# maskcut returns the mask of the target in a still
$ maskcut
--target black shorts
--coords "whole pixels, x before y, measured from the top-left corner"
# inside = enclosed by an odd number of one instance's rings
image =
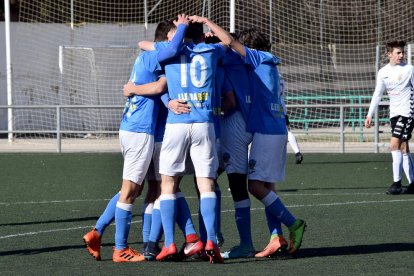
[[[407,141],[411,139],[411,135],[413,128],[414,125],[413,118],[409,118],[401,116],[397,116],[390,119],[392,132],[392,137],[398,138],[399,139],[403,141]]]

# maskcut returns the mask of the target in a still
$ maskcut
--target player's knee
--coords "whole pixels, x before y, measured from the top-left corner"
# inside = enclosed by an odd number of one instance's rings
[[[248,185],[248,189],[249,193],[253,195],[254,196],[256,196],[257,192],[256,190],[256,186],[251,184],[250,182]]]
[[[267,187],[261,183],[260,184],[256,181],[249,181],[248,186],[248,190],[251,195],[260,200],[264,197],[264,195],[268,193],[269,191]]]
[[[238,174],[234,173],[232,174],[228,174],[229,185],[234,202],[235,201],[241,201],[249,198],[247,187],[247,175],[243,174]]]

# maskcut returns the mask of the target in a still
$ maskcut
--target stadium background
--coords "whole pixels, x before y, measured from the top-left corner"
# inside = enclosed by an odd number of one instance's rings
[[[268,34],[272,42],[272,51],[283,61],[279,68],[286,81],[288,111],[292,129],[304,151],[325,152],[365,151],[369,152],[386,151],[389,130],[386,105],[379,108],[379,127],[377,131],[364,129],[362,125],[375,84],[375,73],[386,61],[383,44],[390,39],[402,38],[414,44],[413,14],[414,3],[410,1],[383,1],[377,0],[349,1],[329,0],[305,1],[207,1],[113,1],[14,0],[12,5],[11,42],[12,78],[12,104],[20,107],[13,109],[12,116],[13,143],[7,142],[8,126],[6,75],[5,54],[0,55],[0,133],[0,151],[25,150],[56,151],[56,144],[62,144],[57,149],[64,151],[91,150],[118,151],[116,136],[124,98],[121,93],[122,86],[128,79],[131,68],[137,54],[136,42],[143,39],[152,39],[154,27],[160,20],[173,18],[180,12],[207,16],[230,31],[239,31],[249,27],[254,27]],[[2,21],[0,36],[5,37]],[[6,52],[3,43],[0,47],[1,54]]]

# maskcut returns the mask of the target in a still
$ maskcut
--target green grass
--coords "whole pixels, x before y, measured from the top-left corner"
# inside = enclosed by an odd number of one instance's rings
[[[102,251],[103,261],[97,263],[87,253],[82,242],[82,235],[90,230],[112,196],[119,190],[122,170],[122,158],[120,154],[0,154],[0,275],[7,275],[164,275],[168,274],[209,275],[373,275],[409,275],[413,272],[414,242],[413,236],[414,222],[413,207],[414,199],[413,195],[388,196],[383,193],[391,182],[391,158],[389,154],[306,154],[302,165],[295,165],[292,154],[288,156],[286,181],[277,185],[281,199],[295,216],[305,219],[308,224],[299,258],[284,260],[266,259],[262,260],[248,259],[231,260],[222,265],[212,265],[202,262],[190,261],[179,263],[164,263],[152,262],[129,264],[115,264],[111,260],[115,226],[110,226],[105,232]],[[222,230],[225,238],[224,251],[238,243],[234,219],[233,205],[225,175],[219,178],[222,191]],[[252,198],[252,225],[254,241],[257,250],[262,249],[269,238],[262,204]],[[141,248],[140,214],[142,199],[138,199],[133,210],[134,216],[130,236],[130,243],[133,247]],[[197,200],[190,178],[185,178],[181,186],[188,199],[193,214],[197,213]],[[177,243],[181,244],[182,238],[177,230]],[[194,221],[197,225],[198,218],[194,216]]]

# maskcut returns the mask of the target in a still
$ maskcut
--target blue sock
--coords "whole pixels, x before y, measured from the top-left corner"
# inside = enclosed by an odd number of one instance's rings
[[[132,204],[127,204],[119,202],[118,201],[116,205],[115,216],[116,229],[115,236],[115,246],[117,250],[123,249],[127,247],[128,247],[128,237],[130,228],[130,224],[132,220]]]
[[[267,208],[265,208],[266,220],[267,218],[267,223],[271,236],[276,235],[283,235],[280,219],[279,221],[278,219],[273,217],[269,209]]]
[[[163,228],[165,237],[164,246],[168,248],[174,241],[175,228],[176,216],[176,199],[175,194],[162,194],[160,197],[160,209]]]
[[[222,232],[221,231],[221,191],[219,186],[217,184],[215,187],[215,193],[217,198],[216,209],[215,208],[216,214],[216,233]]]
[[[250,199],[245,199],[245,200],[234,202],[235,212],[235,219],[240,238],[240,244],[249,245],[247,246],[253,245],[251,233],[251,228],[250,205]]]
[[[142,227],[143,243],[147,243],[148,242],[151,229],[152,221],[153,203],[146,203],[143,205],[142,222]]]
[[[149,237],[149,241],[152,242],[156,243],[160,241],[159,240],[162,234],[162,225],[160,209],[159,210],[160,206],[159,200],[156,200],[154,204],[154,206],[152,214],[152,220],[150,233]]]
[[[201,206],[199,206],[198,216],[199,224],[199,230],[200,240],[205,244],[206,244],[207,238],[207,234],[206,229],[204,223],[203,217],[201,213]]]
[[[192,221],[190,210],[187,202],[184,196],[181,192],[179,192],[174,195],[176,195],[177,215],[176,220],[179,227],[183,233],[185,237],[190,234],[194,234],[196,233],[193,222]]]
[[[101,237],[102,237],[103,234],[107,226],[108,226],[113,222],[115,218],[115,214],[116,204],[120,196],[120,193],[117,193],[109,202],[106,207],[104,211],[101,215],[96,223],[95,228]]]
[[[272,215],[275,219],[277,219],[288,227],[292,226],[296,219],[288,210],[278,197],[273,191],[271,191],[261,200],[265,206],[265,209],[269,209],[268,210]]]
[[[215,228],[216,224],[216,212],[215,214],[217,200],[216,195],[214,192],[205,192],[200,195],[200,208],[207,234],[207,240],[211,240],[215,245],[217,243],[216,238],[216,232]]]

